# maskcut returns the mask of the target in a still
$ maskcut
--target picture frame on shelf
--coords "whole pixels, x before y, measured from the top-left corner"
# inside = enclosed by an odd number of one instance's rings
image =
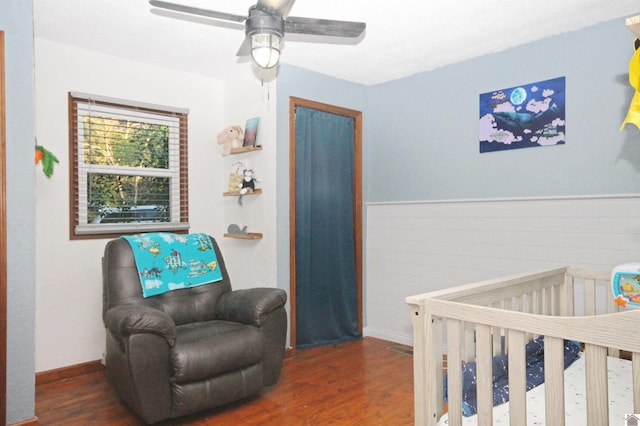
[[[246,121],[245,131],[244,132],[243,147],[255,147],[256,145],[258,130],[260,119],[259,117],[254,117]]]

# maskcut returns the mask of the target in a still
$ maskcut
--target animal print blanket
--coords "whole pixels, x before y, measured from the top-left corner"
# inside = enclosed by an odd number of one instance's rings
[[[143,297],[155,296],[169,291],[211,283],[222,280],[222,274],[220,270],[212,241],[208,235],[200,234],[145,233],[132,236],[124,236],[132,248],[142,287]]]

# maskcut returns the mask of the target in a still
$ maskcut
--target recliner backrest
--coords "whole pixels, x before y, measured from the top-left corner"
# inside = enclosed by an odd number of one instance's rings
[[[103,279],[103,317],[110,308],[123,304],[142,305],[158,309],[170,315],[177,325],[215,319],[216,306],[219,298],[225,293],[231,290],[231,285],[222,254],[215,239],[211,238],[213,243],[218,263],[222,273],[222,280],[212,283],[189,288],[170,291],[160,295],[143,298],[141,285],[132,250],[128,242],[122,238],[117,238],[107,243],[102,261]]]

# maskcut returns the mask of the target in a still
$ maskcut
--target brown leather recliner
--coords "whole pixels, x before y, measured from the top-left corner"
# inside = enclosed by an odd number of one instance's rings
[[[106,369],[108,380],[120,398],[147,423],[186,415],[249,397],[260,392],[263,388],[277,383],[283,362],[287,323],[285,310],[286,294],[282,289],[258,288],[232,291],[230,282],[222,255],[216,242],[211,237],[223,279],[215,283],[177,290],[147,298],[142,298],[142,291],[133,253],[126,239],[119,238],[107,242],[103,259],[103,318],[106,329]]]

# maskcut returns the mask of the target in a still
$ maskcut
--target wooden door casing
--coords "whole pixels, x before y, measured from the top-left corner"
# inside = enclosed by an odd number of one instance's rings
[[[290,346],[295,352],[296,344],[296,273],[295,220],[296,214],[295,205],[295,111],[298,106],[319,110],[340,115],[354,118],[354,204],[353,209],[354,220],[355,262],[356,270],[358,331],[362,334],[363,324],[363,274],[362,211],[362,113],[358,111],[305,99],[290,96],[290,109],[289,113],[290,135],[289,181],[290,217],[289,235],[290,245],[290,292],[289,296],[290,304]]]
[[[6,154],[5,123],[5,112],[4,43],[4,32],[0,31],[0,424],[6,424],[6,347],[7,325],[7,259],[6,218],[6,172],[5,174]]]

